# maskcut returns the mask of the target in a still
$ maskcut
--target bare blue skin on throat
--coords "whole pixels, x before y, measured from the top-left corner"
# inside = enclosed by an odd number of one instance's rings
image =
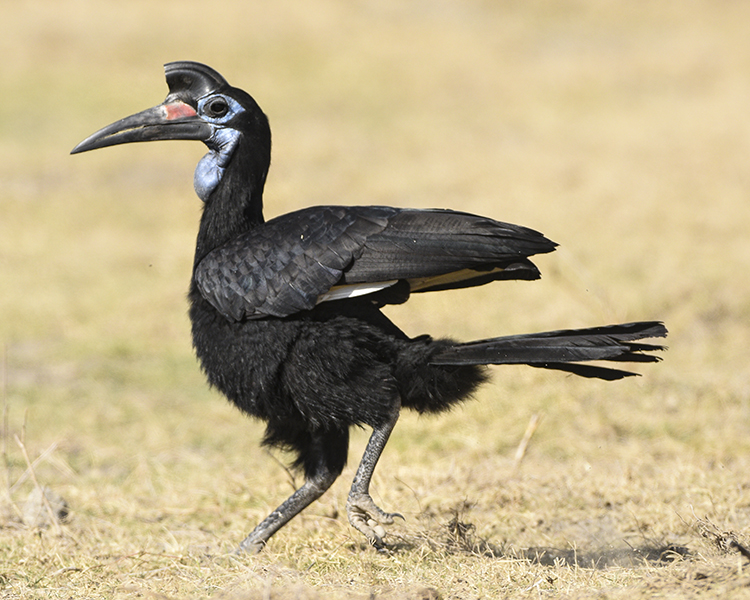
[[[225,128],[217,128],[207,144],[211,150],[199,161],[194,174],[194,188],[196,193],[201,200],[206,202],[221,180],[239,140],[240,133],[236,130]]]

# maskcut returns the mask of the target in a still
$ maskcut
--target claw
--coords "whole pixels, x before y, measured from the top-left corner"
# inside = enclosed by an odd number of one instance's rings
[[[386,531],[383,525],[389,525],[393,523],[395,518],[406,519],[399,513],[387,513],[377,506],[369,495],[359,495],[355,497],[350,496],[347,502],[347,513],[350,524],[359,531],[366,536],[371,545],[378,549],[382,549],[385,545],[383,539],[386,535]]]

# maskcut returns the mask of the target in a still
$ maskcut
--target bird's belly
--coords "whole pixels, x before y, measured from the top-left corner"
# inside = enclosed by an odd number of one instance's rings
[[[393,371],[395,355],[394,338],[365,322],[340,316],[329,319],[308,318],[252,320],[232,322],[211,309],[197,310],[194,306],[191,311],[194,344],[197,355],[210,383],[246,413],[264,420],[294,424],[304,423],[306,428],[357,425],[377,425],[387,418],[399,396]]]
[[[283,366],[287,360],[299,332],[293,323],[278,321],[259,321],[231,322],[217,313],[207,313],[193,318],[193,342],[196,354],[210,384],[246,413],[267,420],[271,412],[276,414],[285,412],[279,388],[279,381],[282,376]]]

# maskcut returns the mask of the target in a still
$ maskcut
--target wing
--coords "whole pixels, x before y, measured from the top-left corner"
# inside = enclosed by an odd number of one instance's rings
[[[196,268],[194,278],[202,294],[219,312],[232,319],[282,317],[312,308],[321,302],[372,294],[405,280],[409,291],[419,292],[478,285],[499,279],[536,279],[540,273],[526,257],[534,254],[553,251],[555,244],[533,230],[455,211],[441,210],[409,210],[372,206],[320,206],[290,213],[269,221],[208,254]]]
[[[557,245],[538,232],[531,229],[463,212],[436,209],[426,210],[407,209],[400,211],[389,220],[388,227],[368,237],[362,253],[343,276],[342,283],[354,283],[392,279],[408,281],[412,292],[434,291],[479,285],[500,279],[539,279],[539,271],[526,257],[553,251]]]

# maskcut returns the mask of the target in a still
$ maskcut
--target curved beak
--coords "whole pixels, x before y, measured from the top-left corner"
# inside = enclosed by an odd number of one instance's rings
[[[124,143],[163,140],[194,140],[205,141],[212,135],[212,129],[210,124],[202,120],[190,105],[179,100],[169,100],[159,105],[127,117],[103,128],[79,143],[70,153],[74,154]]]

